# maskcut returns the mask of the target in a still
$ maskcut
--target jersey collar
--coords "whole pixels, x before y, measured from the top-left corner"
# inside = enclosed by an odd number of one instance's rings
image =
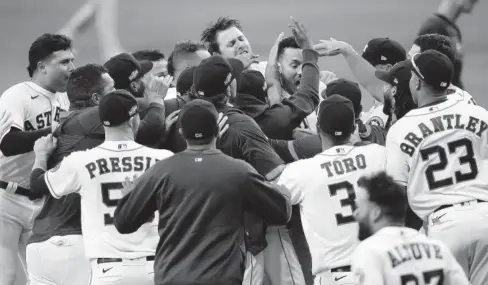
[[[37,92],[41,94],[50,98],[52,98],[55,94],[43,88],[35,83],[31,81],[27,81],[26,84],[31,88]]]
[[[321,155],[332,156],[340,156],[348,154],[354,147],[353,145],[338,145],[340,146],[335,146],[328,149],[322,152]]]
[[[116,151],[122,151],[133,150],[141,147],[143,146],[133,141],[105,141],[98,147],[105,149]]]
[[[459,101],[446,99],[446,100],[436,104],[430,104],[426,106],[417,108],[410,111],[405,115],[405,117],[409,117],[423,115],[439,111],[453,106],[458,103],[463,101]]]

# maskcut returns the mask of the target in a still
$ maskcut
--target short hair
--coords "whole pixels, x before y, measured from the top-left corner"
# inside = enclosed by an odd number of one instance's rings
[[[358,181],[358,185],[366,190],[369,195],[369,200],[379,206],[392,221],[405,221],[407,206],[407,197],[405,191],[402,186],[395,182],[392,177],[383,172],[380,172],[369,177],[362,176]]]
[[[290,36],[291,37],[286,37],[282,39],[278,45],[278,49],[277,54],[278,58],[281,57],[281,56],[286,48],[299,49],[301,49],[300,48],[294,37]]]
[[[215,23],[210,23],[207,27],[201,34],[201,41],[208,44],[208,50],[211,54],[216,53],[220,53],[220,49],[217,40],[217,33],[228,29],[232,27],[235,27],[242,31],[242,26],[238,20],[227,17],[219,17]]]
[[[37,68],[37,64],[41,61],[44,60],[53,54],[54,52],[62,50],[68,50],[72,48],[72,40],[66,36],[58,34],[45,33],[34,41],[29,48],[28,57],[29,64],[27,68],[28,73],[31,78]]]
[[[143,49],[145,50],[140,50],[133,53],[134,58],[138,60],[139,61],[158,61],[164,59],[165,59],[165,55],[160,50],[154,49]]]
[[[83,66],[76,68],[71,74],[67,84],[67,95],[70,101],[71,102],[86,101],[90,99],[94,93],[102,94],[104,88],[103,83],[102,76],[104,73],[108,73],[107,69],[101,65],[97,64],[88,64]]]
[[[168,73],[169,75],[174,76],[175,68],[175,58],[185,54],[191,54],[196,52],[200,50],[206,50],[206,46],[203,43],[195,41],[188,40],[184,41],[177,42],[175,46],[168,59],[167,67]]]
[[[420,47],[421,52],[432,49],[437,51],[443,54],[449,58],[453,63],[456,58],[456,52],[452,40],[448,37],[443,35],[437,34],[426,34],[418,36],[415,40],[414,44]]]

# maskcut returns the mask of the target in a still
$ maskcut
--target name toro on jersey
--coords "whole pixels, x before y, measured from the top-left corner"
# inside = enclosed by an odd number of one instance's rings
[[[424,219],[436,209],[441,206],[463,202],[475,199],[488,200],[488,176],[482,173],[488,173],[487,149],[488,111],[481,107],[461,101],[447,100],[441,103],[412,110],[392,126],[387,136],[386,144],[388,155],[387,169],[396,181],[406,186],[410,204],[415,213]]]

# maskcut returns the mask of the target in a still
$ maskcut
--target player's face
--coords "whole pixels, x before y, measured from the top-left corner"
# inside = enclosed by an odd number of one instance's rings
[[[407,55],[407,59],[410,59],[412,57],[416,54],[421,52],[421,50],[420,46],[416,45],[417,44],[413,44],[411,48],[408,52]]]
[[[163,77],[168,75],[167,66],[167,62],[165,59],[161,59],[161,60],[151,62],[153,63],[153,67],[148,73],[148,74],[153,75],[157,77]]]
[[[252,53],[251,47],[247,39],[243,33],[236,27],[230,27],[229,29],[222,31],[217,34],[216,40],[218,44],[221,55],[226,58],[233,58],[240,54],[247,53]]]
[[[108,73],[104,73],[100,76],[102,77],[103,90],[101,95],[103,96],[106,94],[115,90],[114,85],[114,81]]]
[[[373,234],[371,226],[370,214],[372,205],[369,200],[369,196],[366,190],[361,187],[356,191],[356,201],[355,199],[356,208],[354,211],[354,219],[358,222],[359,226],[359,230],[358,237],[361,241],[367,238]]]
[[[392,65],[390,64],[379,64],[374,67],[378,70],[387,72],[388,71],[392,68]]]
[[[288,94],[292,94],[297,91],[300,84],[302,73],[302,67],[303,57],[301,49],[290,48],[286,48],[283,53],[279,59],[281,78],[283,87]]]
[[[144,93],[146,89],[146,87],[144,81],[144,77],[139,79],[138,79],[131,83],[131,92],[136,98],[140,98],[144,97]]]
[[[44,63],[44,71],[50,83],[51,88],[56,92],[65,92],[68,80],[71,73],[75,68],[74,63],[74,58],[73,54],[71,50],[61,50],[53,53]]]

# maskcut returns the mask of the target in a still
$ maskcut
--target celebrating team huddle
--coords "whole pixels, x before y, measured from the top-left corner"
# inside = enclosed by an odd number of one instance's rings
[[[488,284],[488,155],[488,111],[462,88],[460,36],[458,27],[443,14],[435,15],[424,24],[408,53],[394,38],[372,38],[360,54],[348,43],[334,39],[314,41],[304,25],[292,17],[290,23],[291,37],[280,34],[270,49],[268,60],[259,62],[237,20],[222,16],[203,31],[201,41],[179,41],[167,59],[158,49],[112,54],[103,65],[93,63],[75,68],[72,42],[67,35],[46,33],[35,40],[29,49],[29,80],[10,87],[0,96],[0,249],[0,285],[18,284],[24,273],[30,285],[96,284],[331,285],[403,285]],[[357,82],[335,76],[332,72],[319,70],[319,58],[343,55]],[[444,5],[468,13],[475,0],[444,0]],[[367,113],[361,103],[364,94],[372,95],[376,105]],[[24,272],[15,265],[19,258]]]

